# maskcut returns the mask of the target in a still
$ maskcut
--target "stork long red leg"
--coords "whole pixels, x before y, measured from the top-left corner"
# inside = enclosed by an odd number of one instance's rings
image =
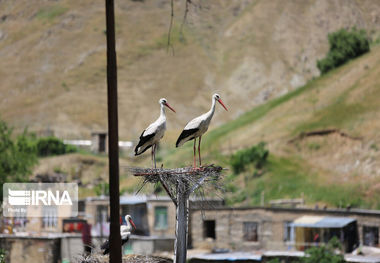
[[[154,164],[154,168],[156,168],[156,160],[155,156],[156,152],[156,144],[155,144],[151,147],[153,148],[153,152]]]
[[[153,169],[154,163],[154,149],[152,145],[151,154],[152,167]]]
[[[193,166],[195,169],[196,165],[196,138],[194,138],[193,153]]]
[[[199,162],[199,167],[201,167],[201,158],[200,149],[201,139],[202,135],[201,137],[200,135],[198,143],[198,148]]]

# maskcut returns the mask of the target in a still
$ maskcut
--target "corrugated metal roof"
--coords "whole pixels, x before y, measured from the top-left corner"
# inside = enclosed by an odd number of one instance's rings
[[[263,256],[270,257],[303,257],[305,256],[305,252],[301,251],[291,251],[288,250],[284,251],[265,251],[263,254]]]
[[[359,263],[380,263],[380,256],[374,257],[376,256],[367,256],[349,255],[345,255],[345,260],[346,262]]]
[[[302,216],[302,217],[295,220],[292,225],[295,227],[300,227],[321,228],[342,228],[351,223],[355,221],[356,221],[356,219],[344,217],[329,217],[309,216]]]
[[[136,195],[132,196],[120,196],[120,204],[123,205],[132,205],[146,203],[147,201],[147,199],[145,195],[139,196]]]
[[[244,252],[232,252],[230,253],[225,253],[201,254],[192,256],[191,258],[207,260],[213,260],[217,261],[220,260],[229,261],[246,260],[250,260],[261,261],[262,256],[259,254],[255,254]]]

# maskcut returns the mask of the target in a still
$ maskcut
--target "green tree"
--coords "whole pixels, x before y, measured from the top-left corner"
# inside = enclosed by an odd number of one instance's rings
[[[34,136],[30,134],[25,130],[22,134],[18,136],[14,139],[12,137],[12,129],[8,127],[4,121],[0,120],[0,180],[1,184],[8,182],[24,182],[28,180],[28,176],[32,173],[32,168],[37,162],[37,153],[36,149]],[[2,199],[2,187],[0,187],[0,195]]]
[[[355,28],[352,28],[351,31],[345,29],[341,29],[335,32],[328,34],[328,39],[330,48],[325,58],[317,61],[317,66],[321,73],[324,74],[333,69],[369,51],[370,51],[370,47],[368,38],[365,30],[359,30]]]
[[[72,153],[77,151],[77,148],[73,146],[64,144],[63,141],[55,137],[44,137],[46,138],[42,138],[38,139],[37,144],[37,150],[38,156],[43,157],[56,155],[60,155],[68,153]]]
[[[323,245],[319,247],[313,247],[305,251],[307,256],[303,257],[300,262],[303,263],[345,263],[343,254],[338,253],[336,252],[341,250],[341,246],[339,240],[335,237],[334,237],[325,245]]]
[[[247,165],[252,164],[253,164],[256,169],[262,169],[266,162],[269,154],[269,150],[266,149],[266,144],[263,142],[261,142],[256,145],[250,148],[241,150],[232,155],[231,160],[231,165],[235,174],[245,171]]]
[[[0,249],[0,263],[5,263],[5,250],[4,249]]]
[[[96,195],[99,196],[104,195],[109,196],[109,184],[105,182],[104,183],[100,183],[95,186],[94,189]]]

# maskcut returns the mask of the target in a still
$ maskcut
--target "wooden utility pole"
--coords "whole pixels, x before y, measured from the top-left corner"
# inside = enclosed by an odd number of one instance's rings
[[[119,191],[119,159],[118,136],[118,110],[117,87],[117,68],[115,44],[115,30],[114,7],[114,0],[105,0],[106,10],[106,25],[107,47],[107,92],[108,114],[109,152],[109,183],[110,205],[110,244],[109,263],[122,263],[120,228]]]
[[[185,263],[187,256],[187,248],[188,226],[188,209],[189,199],[188,201],[189,196],[188,189],[186,189],[186,182],[180,179],[177,186],[177,193],[176,204],[177,202],[176,211],[176,228],[175,232],[176,236],[174,252],[174,263]]]

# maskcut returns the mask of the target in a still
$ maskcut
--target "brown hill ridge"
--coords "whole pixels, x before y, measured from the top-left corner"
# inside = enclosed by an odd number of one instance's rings
[[[132,1],[116,1],[116,23],[119,83],[120,129],[120,138],[127,140],[138,137],[140,131],[158,115],[158,98],[166,97],[178,113],[169,115],[169,129],[180,129],[187,120],[209,108],[211,93],[219,91],[230,109],[229,114],[220,114],[215,120],[214,125],[235,118],[255,105],[299,87],[318,74],[315,61],[327,52],[327,34],[340,28],[356,26],[365,29],[375,38],[380,28],[380,7],[377,0],[314,0],[307,1],[257,0],[205,1],[193,0],[184,29],[184,37],[179,32],[185,1],[175,1],[175,24],[173,32],[174,56],[166,51],[166,39],[170,16],[170,1],[159,0]],[[104,5],[103,1],[82,1],[68,0],[52,1],[34,0],[19,0],[15,1],[0,1],[0,114],[2,118],[21,129],[27,126],[34,131],[54,130],[56,135],[66,138],[88,137],[91,131],[106,128],[105,24]]]

